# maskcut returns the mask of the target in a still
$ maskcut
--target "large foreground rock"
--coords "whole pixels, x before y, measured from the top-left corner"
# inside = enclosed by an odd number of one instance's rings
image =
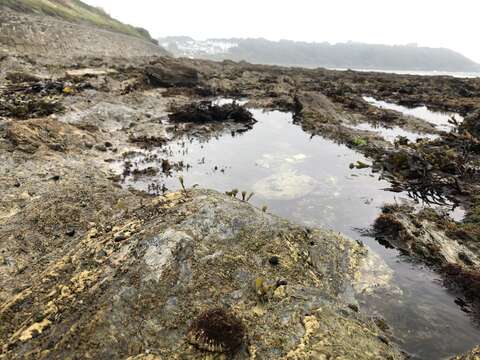
[[[372,321],[358,313],[354,297],[356,283],[362,281],[360,273],[367,255],[364,247],[333,232],[306,229],[261,211],[240,200],[208,190],[192,190],[187,193],[173,193],[153,199],[148,199],[136,210],[124,210],[109,223],[93,223],[87,232],[78,236],[68,247],[57,247],[55,260],[41,271],[30,269],[31,283],[18,290],[0,308],[0,340],[3,359],[33,358],[38,359],[124,359],[128,358],[173,359],[205,358],[209,351],[199,349],[187,335],[192,322],[204,311],[221,308],[243,323],[244,333],[219,334],[223,336],[239,337],[240,349],[234,354],[211,353],[213,358],[264,359],[325,359],[329,358],[360,359],[398,359],[402,357]]]
[[[465,354],[454,357],[452,360],[475,360],[480,359],[480,347],[476,347],[469,352]]]

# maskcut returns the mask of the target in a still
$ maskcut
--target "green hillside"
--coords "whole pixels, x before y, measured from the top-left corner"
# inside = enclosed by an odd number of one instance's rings
[[[78,0],[0,0],[0,6],[6,6],[17,11],[29,13],[33,13],[47,15],[51,16],[71,22],[80,23],[85,23],[109,30],[130,35],[147,40],[154,43],[158,43],[150,35],[147,30],[129,25],[124,24],[119,21],[114,19],[103,10],[86,4]]]

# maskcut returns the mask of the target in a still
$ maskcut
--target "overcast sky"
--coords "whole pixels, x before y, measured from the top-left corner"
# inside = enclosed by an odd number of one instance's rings
[[[422,46],[445,47],[458,51],[480,63],[480,31],[478,26],[480,18],[480,0],[299,0],[292,1],[280,0],[243,0],[239,1],[215,0],[168,0],[164,1],[144,0],[83,0],[91,5],[100,6],[113,16],[121,21],[146,28],[155,37],[174,35],[186,35],[198,39],[217,37],[262,37],[273,40],[284,39],[323,42],[344,42],[349,40],[369,43],[398,44],[417,43]]]

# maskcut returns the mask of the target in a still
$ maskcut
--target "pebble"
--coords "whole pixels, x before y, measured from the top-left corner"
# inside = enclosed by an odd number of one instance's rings
[[[273,266],[279,265],[280,260],[278,256],[272,256],[271,258],[270,256],[269,263]]]
[[[379,340],[388,345],[389,344],[389,340],[385,337],[380,335],[378,337]]]
[[[94,146],[95,150],[103,152],[106,152],[107,150],[106,146],[103,144],[98,144]]]
[[[353,304],[349,304],[348,306],[352,311],[357,312],[359,311],[359,309],[357,305]]]
[[[102,249],[103,250],[101,250],[96,254],[98,258],[104,257],[108,255],[106,251]]]
[[[63,149],[62,145],[58,143],[51,143],[53,144],[49,144],[49,148],[52,150],[57,151],[62,151]]]
[[[114,239],[115,242],[120,242],[126,240],[127,237],[123,234],[119,234],[115,236]]]
[[[284,286],[280,286],[275,289],[273,296],[274,298],[280,300],[286,297],[287,296],[286,287]]]

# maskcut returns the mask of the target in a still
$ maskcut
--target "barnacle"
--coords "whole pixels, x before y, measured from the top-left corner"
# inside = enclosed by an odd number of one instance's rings
[[[227,353],[232,354],[236,353],[240,348],[243,342],[245,335],[245,330],[241,321],[232,313],[221,308],[216,308],[205,311],[196,318],[191,325],[187,334],[187,340],[193,345],[202,350],[213,352]]]

